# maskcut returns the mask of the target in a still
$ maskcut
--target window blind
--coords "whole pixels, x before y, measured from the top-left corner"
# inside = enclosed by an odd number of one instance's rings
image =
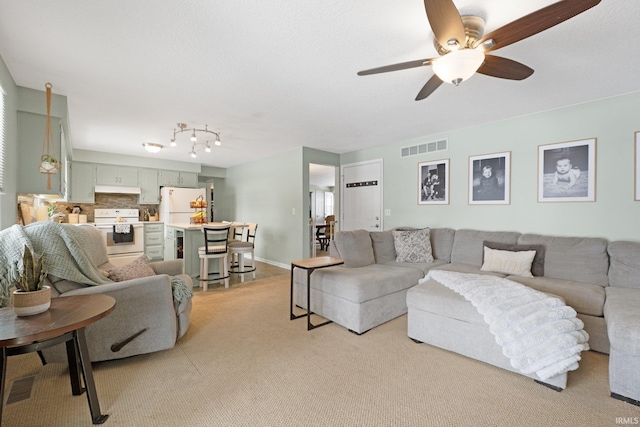
[[[6,116],[5,107],[5,93],[2,87],[0,85],[0,192],[4,191],[5,162],[5,146],[6,142],[5,129]]]

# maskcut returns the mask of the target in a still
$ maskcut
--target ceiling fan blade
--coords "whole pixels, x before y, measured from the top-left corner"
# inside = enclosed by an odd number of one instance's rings
[[[524,80],[533,74],[534,70],[527,66],[518,62],[505,58],[492,55],[485,55],[485,62],[480,67],[477,72],[485,75],[500,78],[514,80]]]
[[[548,29],[569,19],[599,4],[601,0],[563,0],[529,14],[485,35],[478,41],[474,44],[477,46],[488,40],[493,40],[494,44],[486,48],[485,51],[495,50],[506,46],[524,39]]]
[[[432,93],[443,83],[441,79],[439,79],[437,75],[434,74],[431,78],[423,87],[418,94],[415,99],[416,101],[424,99]]]
[[[466,42],[465,30],[459,13],[452,0],[424,0],[425,8],[429,22],[436,39],[441,46],[448,50],[449,40],[457,40],[460,46],[463,46]]]
[[[366,70],[360,71],[357,74],[361,76],[366,75],[375,74],[406,69],[411,68],[422,66],[431,65],[433,59],[423,59],[421,60],[417,60],[394,64],[389,65]]]

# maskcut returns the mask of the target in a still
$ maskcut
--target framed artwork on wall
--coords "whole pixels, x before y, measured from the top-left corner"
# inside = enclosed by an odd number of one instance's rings
[[[584,201],[591,202],[595,201],[596,138],[544,145],[539,145],[538,160],[538,202],[573,202]]]
[[[449,204],[449,159],[424,162],[418,163],[418,204],[428,205],[429,204]]]
[[[634,187],[635,191],[635,199],[636,201],[640,200],[640,131],[634,133],[635,139],[635,183]]]
[[[469,157],[469,204],[510,204],[510,174],[511,152],[506,152],[472,156]]]

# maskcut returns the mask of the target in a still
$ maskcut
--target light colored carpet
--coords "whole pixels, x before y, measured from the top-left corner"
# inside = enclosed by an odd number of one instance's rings
[[[281,276],[238,284],[227,290],[217,287],[206,293],[196,292],[190,330],[172,350],[93,365],[102,412],[111,415],[104,426],[520,426],[616,426],[618,417],[640,417],[640,408],[609,398],[607,356],[592,352],[585,353],[579,370],[569,374],[568,388],[559,393],[537,384],[525,377],[424,344],[415,344],[406,336],[406,315],[358,336],[333,323],[307,333],[304,319],[290,321],[288,317],[289,273],[284,269]],[[10,357],[8,365],[7,395],[14,379],[37,375],[31,399],[6,405],[2,421],[4,426],[92,426],[86,396],[72,396],[66,367],[62,364],[41,365],[36,354]]]

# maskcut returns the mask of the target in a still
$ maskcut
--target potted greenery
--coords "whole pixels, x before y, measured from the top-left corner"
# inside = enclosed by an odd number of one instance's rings
[[[40,172],[45,173],[57,173],[60,167],[60,163],[54,156],[47,154],[43,154],[41,157]]]
[[[22,259],[23,268],[22,272],[14,282],[17,289],[13,292],[13,303],[14,311],[17,316],[28,316],[38,314],[49,310],[51,299],[51,291],[49,286],[45,286],[44,283],[47,273],[43,270],[42,259],[42,255],[37,258],[25,244]],[[18,270],[16,261],[16,269]]]

